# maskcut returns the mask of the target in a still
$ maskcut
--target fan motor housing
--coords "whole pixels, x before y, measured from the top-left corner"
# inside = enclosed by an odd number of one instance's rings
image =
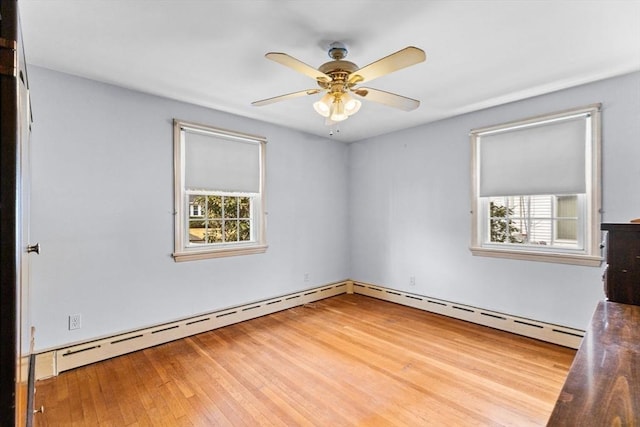
[[[339,60],[334,60],[323,64],[317,69],[331,77],[331,82],[318,81],[319,86],[325,89],[344,91],[347,86],[348,76],[359,69],[357,65],[349,61]]]
[[[330,61],[323,64],[318,68],[318,70],[328,75],[337,72],[345,72],[350,74],[359,69],[357,65],[352,62],[343,60],[333,60],[335,61]]]

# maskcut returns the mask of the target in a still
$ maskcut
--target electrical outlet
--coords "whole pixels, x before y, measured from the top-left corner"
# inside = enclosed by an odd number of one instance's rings
[[[81,314],[75,314],[69,316],[69,322],[68,326],[70,331],[71,330],[80,329],[81,327]]]
[[[409,286],[415,286],[416,283],[415,276],[410,276],[409,281]]]
[[[304,273],[304,280],[305,284],[307,282],[309,282],[310,278],[310,274],[307,272],[308,273]]]

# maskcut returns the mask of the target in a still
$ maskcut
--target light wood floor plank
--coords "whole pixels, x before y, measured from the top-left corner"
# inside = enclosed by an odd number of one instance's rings
[[[417,426],[441,425],[544,426],[551,412],[575,354],[574,350],[359,295],[341,295],[324,300],[76,369],[37,383],[36,405],[45,405],[45,412],[35,416],[35,426]]]

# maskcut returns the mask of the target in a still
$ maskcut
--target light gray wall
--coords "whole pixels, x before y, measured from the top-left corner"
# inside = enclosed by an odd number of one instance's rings
[[[31,258],[32,313],[36,332],[37,351],[275,296],[348,278],[347,207],[347,145],[231,115],[31,66],[29,72],[34,120],[32,136],[32,184],[31,241],[41,243],[41,254]],[[267,137],[267,235],[269,248],[266,254],[177,263],[169,256],[173,250],[173,159],[172,122],[173,117]],[[82,329],[68,331],[68,315],[82,313]],[[304,274],[309,272],[309,282],[304,281]]]
[[[603,299],[602,268],[489,258],[472,256],[468,248],[470,243],[470,145],[468,133],[472,129],[599,102],[603,103],[603,222],[625,222],[640,216],[640,73],[627,75],[473,113],[352,144],[349,149],[351,277],[357,280],[524,317],[583,329],[589,321],[597,300]],[[415,286],[409,285],[411,275],[415,277]]]
[[[89,339],[295,291],[348,278],[582,329],[602,295],[601,268],[473,257],[468,250],[470,234],[469,201],[469,129],[597,102],[603,102],[604,221],[621,222],[640,216],[640,194],[635,188],[640,176],[640,72],[446,120],[348,145],[212,110],[148,95],[35,67],[29,67],[33,109],[31,242],[41,242],[42,254],[31,258],[32,308],[38,350]],[[172,123],[174,117],[268,137],[267,166],[268,250],[266,254],[181,263],[173,262]],[[68,332],[67,316],[82,313],[82,329]],[[409,276],[416,276],[416,286],[409,286]]]

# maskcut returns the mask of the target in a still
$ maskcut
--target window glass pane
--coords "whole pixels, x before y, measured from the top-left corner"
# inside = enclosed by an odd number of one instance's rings
[[[239,223],[239,240],[242,241],[249,241],[251,240],[251,236],[250,221],[248,220],[240,220]]]
[[[241,197],[239,200],[239,218],[250,218],[251,216],[250,202],[250,198],[246,197]]]
[[[529,196],[528,199],[530,203],[530,216],[538,218],[550,218],[552,215],[552,196]],[[521,198],[524,199],[524,197]]]
[[[238,241],[238,222],[234,220],[228,220],[224,222],[225,226],[225,241],[229,242]]]
[[[222,196],[208,196],[207,199],[208,199],[207,216],[210,218],[222,218]]]
[[[520,229],[513,220],[514,208],[508,206],[509,198],[492,198],[489,205],[490,231],[489,241],[492,242],[522,243]]]
[[[189,231],[188,229],[189,241],[190,243],[201,244],[205,243],[205,238],[204,240],[205,232],[205,226],[203,221],[189,221]]]
[[[557,239],[564,240],[577,241],[578,232],[577,221],[576,219],[561,219],[557,221]]]
[[[557,239],[562,240],[577,241],[578,237],[578,203],[577,196],[558,196],[556,205],[558,221],[557,222]]]
[[[197,217],[202,217],[205,209],[205,201],[203,197],[194,195],[189,195],[189,216],[192,218]]]
[[[491,219],[490,224],[490,242],[503,242],[507,241],[508,236],[507,229],[507,220]]]
[[[236,197],[224,197],[224,218],[237,218],[238,216],[237,210],[238,208],[238,198]]]
[[[557,196],[557,203],[558,217],[577,217],[578,212],[577,203],[577,195],[573,195],[569,196]]]
[[[531,222],[531,226],[528,232],[528,243],[535,245],[547,245],[551,244],[551,232],[552,228],[551,224],[551,220],[547,220],[537,219],[532,218]]]
[[[209,222],[209,226],[207,230],[206,237],[206,243],[223,243],[223,230],[222,221],[218,220],[214,220]]]

